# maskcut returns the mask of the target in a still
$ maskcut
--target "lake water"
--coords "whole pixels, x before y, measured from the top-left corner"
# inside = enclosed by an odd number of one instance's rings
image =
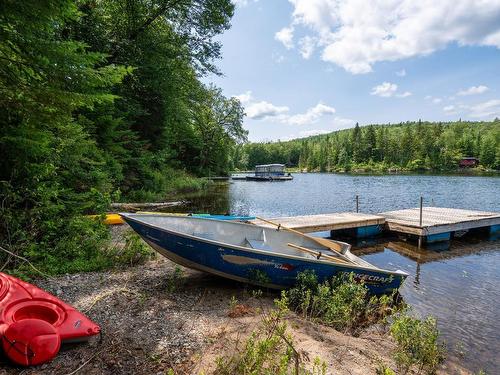
[[[372,263],[382,267],[406,270],[410,275],[400,291],[406,302],[411,305],[415,313],[421,316],[432,315],[437,318],[442,337],[446,340],[451,359],[458,361],[473,371],[483,369],[492,374],[500,370],[500,262],[500,240],[466,235],[447,244],[419,250],[414,243],[395,237],[353,243],[353,251]],[[331,174],[303,174],[297,173],[293,181],[273,182],[234,181],[224,184],[219,184],[203,193],[190,197],[190,203],[177,209],[181,211],[240,214],[241,215],[257,215],[270,217],[338,212],[355,210],[355,196],[359,194],[360,212],[374,213],[419,206],[420,195],[424,197],[424,205],[500,212],[500,177],[435,176],[419,175],[358,176]]]

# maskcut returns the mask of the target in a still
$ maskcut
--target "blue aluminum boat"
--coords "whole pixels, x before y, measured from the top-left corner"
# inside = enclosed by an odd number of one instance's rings
[[[180,265],[234,280],[277,289],[294,286],[298,273],[307,270],[314,270],[320,281],[345,273],[353,273],[355,280],[363,281],[371,293],[378,294],[390,292],[398,288],[407,276],[406,272],[384,270],[365,261],[351,253],[349,244],[332,240],[341,251],[337,252],[330,249],[305,236],[274,228],[237,222],[208,219],[201,217],[172,216],[164,215],[121,213],[123,219],[154,249],[167,258]],[[323,255],[318,257],[312,253]]]

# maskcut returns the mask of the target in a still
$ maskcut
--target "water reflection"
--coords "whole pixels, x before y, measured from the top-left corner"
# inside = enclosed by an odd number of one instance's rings
[[[364,255],[382,252],[386,249],[396,252],[418,263],[424,263],[444,260],[474,254],[483,251],[494,250],[498,249],[498,242],[495,237],[467,237],[460,240],[447,241],[429,244],[419,248],[416,243],[399,239],[388,241],[384,238],[375,239],[356,243],[354,241],[353,251],[358,255]]]
[[[168,212],[185,213],[200,213],[223,214],[231,213],[231,208],[229,196],[229,192],[230,184],[226,182],[216,182],[204,191],[188,194],[183,194],[180,198],[185,202],[178,206],[166,208]]]
[[[409,273],[409,277],[403,285],[401,293],[405,300],[419,316],[432,315],[436,317],[443,337],[447,342],[451,358],[457,360],[475,372],[482,368],[493,373],[500,367],[500,362],[496,354],[500,348],[499,325],[497,313],[500,308],[500,275],[497,268],[500,263],[500,240],[486,240],[480,241],[469,237],[451,242],[440,248],[419,248],[414,244],[398,240],[389,241],[367,246],[356,246],[353,251],[368,261],[381,267],[401,269]],[[464,347],[465,355],[457,359],[456,346]]]

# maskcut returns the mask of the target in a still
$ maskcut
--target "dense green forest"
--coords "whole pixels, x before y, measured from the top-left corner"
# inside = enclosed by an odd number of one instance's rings
[[[224,97],[218,87],[204,85],[201,79],[208,74],[219,74],[213,62],[220,57],[221,46],[216,37],[230,27],[234,7],[230,0],[5,0],[0,6],[0,237],[2,270],[27,268],[23,256],[49,273],[100,268],[110,262],[98,251],[106,241],[107,233],[100,223],[84,218],[85,214],[105,212],[111,200],[135,200],[162,199],[171,191],[200,187],[204,183],[195,176],[225,173],[233,168],[232,157],[236,145],[245,141],[247,134],[242,126],[243,110],[238,100]]]
[[[385,171],[396,170],[419,171],[452,171],[458,168],[460,159],[464,157],[475,157],[479,159],[481,168],[500,170],[500,119],[489,122],[471,122],[463,121],[444,123],[436,123],[419,121],[390,125],[372,125],[361,127],[357,124],[353,129],[343,130],[327,134],[283,142],[251,143],[240,146],[235,151],[238,168],[244,170],[259,164],[274,163],[282,163],[288,166],[313,171],[336,171],[340,172],[359,171]]]

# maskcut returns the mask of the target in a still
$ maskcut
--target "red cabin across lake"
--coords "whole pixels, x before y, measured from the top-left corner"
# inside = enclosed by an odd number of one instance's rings
[[[474,157],[463,157],[459,162],[459,167],[463,168],[474,167],[478,165],[480,160]]]

